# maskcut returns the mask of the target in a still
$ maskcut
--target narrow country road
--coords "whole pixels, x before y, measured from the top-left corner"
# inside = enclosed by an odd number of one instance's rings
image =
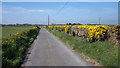
[[[24,66],[91,66],[91,64],[90,64],[83,59],[75,53],[62,42],[50,33],[45,29],[42,28],[40,31],[38,36],[36,40],[34,46],[33,44],[33,48],[30,55],[29,54],[28,58],[24,64]]]

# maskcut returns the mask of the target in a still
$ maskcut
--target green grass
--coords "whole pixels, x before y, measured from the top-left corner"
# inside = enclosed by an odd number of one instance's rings
[[[21,32],[29,29],[33,26],[6,26],[2,27],[2,38],[7,38],[19,32]]]
[[[0,39],[2,39],[2,27],[0,25]]]
[[[69,36],[69,35],[62,32],[60,32],[56,30],[49,30],[50,32],[54,34],[54,35],[58,37],[67,44],[71,46],[72,48],[73,46],[73,49],[81,53],[85,54],[85,55],[90,57],[91,58],[95,60],[104,66],[118,66],[118,47],[110,42],[109,40],[98,42],[90,43],[86,40],[76,39],[75,37]]]
[[[35,38],[36,38],[38,34],[40,29],[38,28],[34,29],[30,29],[20,33],[21,34],[15,35],[7,39],[3,39],[2,42],[2,68],[20,68],[18,67],[22,65],[20,64],[22,64],[25,57],[26,52],[28,48],[33,42]]]
[[[0,25],[0,66],[1,68],[2,60],[2,27]]]
[[[0,25],[0,48],[1,48],[2,42],[2,27]],[[1,57],[1,53],[0,55]],[[0,50],[1,52],[1,49]]]

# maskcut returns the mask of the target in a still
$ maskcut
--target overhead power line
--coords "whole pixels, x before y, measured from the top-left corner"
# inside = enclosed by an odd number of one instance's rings
[[[69,2],[66,2],[63,7],[59,10],[57,14],[59,14],[65,7],[68,3]]]
[[[53,17],[58,15],[65,7],[69,2],[68,0],[67,3],[66,1],[62,8],[61,7],[59,11],[58,9],[58,13],[57,11],[56,15],[53,16]]]
[[[54,19],[54,17],[60,14],[60,13],[65,7],[69,2],[71,0],[68,0],[68,1],[64,3],[63,7],[59,9],[57,13],[51,17]]]

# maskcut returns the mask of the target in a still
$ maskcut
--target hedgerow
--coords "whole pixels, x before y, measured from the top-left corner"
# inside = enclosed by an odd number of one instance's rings
[[[118,47],[120,45],[119,40],[120,42],[120,25],[113,25],[113,27],[108,25],[51,25],[47,26],[41,26],[39,27],[47,28],[53,30],[59,30],[60,32],[64,32],[72,36],[78,37],[79,38],[80,37],[82,39],[86,39],[87,37],[88,42],[92,43],[93,42],[100,41],[104,41],[111,38],[113,39],[113,38],[115,39],[110,41],[113,41]]]
[[[38,34],[39,32],[39,28],[37,27],[35,27],[31,29],[20,33],[18,33],[14,35],[9,38],[5,39],[2,40],[2,68],[18,68],[21,64],[24,58],[24,57],[23,53],[24,55],[26,51],[29,46],[31,45]]]

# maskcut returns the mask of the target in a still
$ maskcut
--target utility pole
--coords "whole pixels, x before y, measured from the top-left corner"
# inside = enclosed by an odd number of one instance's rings
[[[101,21],[101,18],[99,18],[99,25]]]
[[[48,16],[48,26],[49,24],[49,14]]]

